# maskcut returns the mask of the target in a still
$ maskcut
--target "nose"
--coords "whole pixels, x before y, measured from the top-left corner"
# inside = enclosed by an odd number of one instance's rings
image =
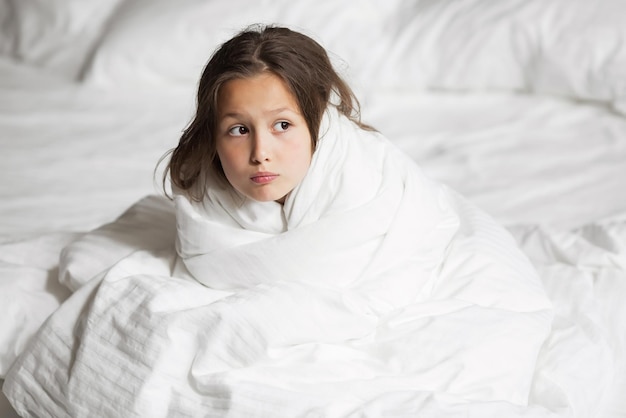
[[[271,138],[269,138],[269,133],[259,133],[257,130],[252,136],[251,141],[252,145],[251,154],[251,162],[254,164],[260,164],[264,162],[270,161],[271,150],[270,149]]]

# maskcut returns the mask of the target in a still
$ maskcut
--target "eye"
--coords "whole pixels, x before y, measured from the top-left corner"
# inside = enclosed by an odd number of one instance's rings
[[[244,126],[240,125],[238,125],[229,129],[228,134],[232,136],[242,136],[247,134],[248,133],[248,129]]]
[[[283,121],[279,121],[281,122],[277,122],[274,126],[274,129],[280,132],[288,130],[291,124],[289,122]]]

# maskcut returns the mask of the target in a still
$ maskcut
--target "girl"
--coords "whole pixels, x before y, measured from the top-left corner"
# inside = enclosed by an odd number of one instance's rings
[[[247,286],[283,278],[302,281],[321,279],[308,276],[323,269],[325,279],[335,284],[365,282],[380,289],[377,296],[395,292],[389,301],[395,307],[397,297],[407,302],[416,296],[422,282],[440,261],[443,250],[458,225],[456,216],[445,202],[443,189],[422,176],[417,167],[370,127],[360,122],[358,102],[351,90],[334,70],[324,49],[317,42],[302,34],[283,27],[258,27],[243,31],[220,47],[209,61],[200,80],[196,115],[171,155],[168,170],[176,197],[178,235],[177,250],[186,267],[194,278],[211,287]],[[411,280],[410,285],[390,286],[391,282],[403,280],[403,273],[382,274],[389,269],[401,269],[426,252],[435,255],[428,261],[405,271],[423,270],[423,280]],[[226,265],[229,270],[234,266],[246,266],[248,273],[240,274],[221,270]],[[301,230],[307,224],[314,224],[322,232]],[[293,231],[277,240],[275,235]],[[415,236],[429,237],[416,242]],[[259,262],[259,250],[265,255]]]

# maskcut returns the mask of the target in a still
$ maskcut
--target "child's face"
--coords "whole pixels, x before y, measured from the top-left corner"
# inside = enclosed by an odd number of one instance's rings
[[[312,157],[312,141],[306,122],[300,111],[297,101],[280,78],[272,73],[263,73],[254,77],[230,80],[221,87],[218,99],[218,120],[216,136],[217,152],[227,179],[234,188],[246,196],[257,201],[276,201],[283,203],[287,194],[297,186],[307,173]]]

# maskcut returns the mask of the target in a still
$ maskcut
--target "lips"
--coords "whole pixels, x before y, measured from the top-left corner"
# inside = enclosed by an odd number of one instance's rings
[[[258,184],[266,184],[271,182],[275,180],[279,175],[275,173],[267,172],[259,172],[250,177],[250,179],[254,182]]]

